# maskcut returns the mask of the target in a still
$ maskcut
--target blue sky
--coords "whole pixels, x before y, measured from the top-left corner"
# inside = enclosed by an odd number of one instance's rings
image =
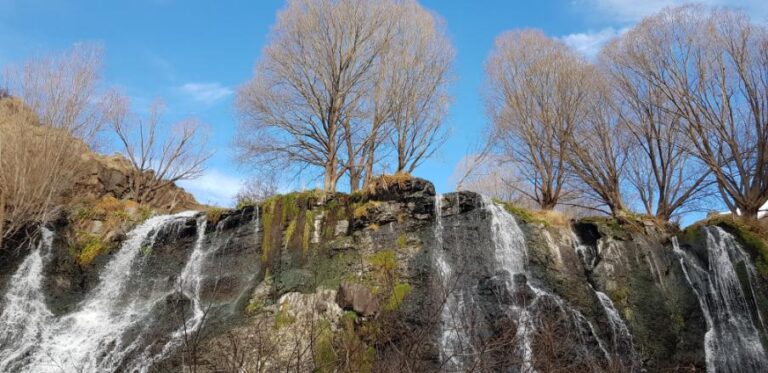
[[[228,205],[243,179],[248,178],[248,170],[235,163],[231,144],[237,121],[233,105],[234,90],[252,76],[252,69],[265,43],[276,13],[285,3],[281,0],[229,1],[134,0],[130,1],[76,0],[0,0],[0,66],[53,50],[61,50],[81,42],[98,42],[105,47],[105,83],[117,86],[129,95],[137,109],[146,108],[155,98],[162,97],[166,104],[166,119],[172,120],[195,115],[211,128],[211,146],[215,153],[203,178],[183,183],[201,202]],[[456,187],[452,176],[455,166],[475,149],[487,123],[480,95],[484,77],[483,65],[496,36],[506,30],[521,28],[539,28],[549,35],[559,38],[587,55],[593,55],[602,43],[621,32],[642,17],[665,6],[681,3],[674,0],[556,0],[534,1],[492,0],[421,0],[422,4],[445,19],[450,37],[457,51],[455,66],[456,80],[451,89],[454,101],[446,122],[452,136],[440,153],[418,169],[415,174],[433,181],[439,192],[450,192]],[[763,0],[724,1],[708,0],[707,5],[730,5],[744,8],[754,17],[764,21],[768,15],[768,2]]]

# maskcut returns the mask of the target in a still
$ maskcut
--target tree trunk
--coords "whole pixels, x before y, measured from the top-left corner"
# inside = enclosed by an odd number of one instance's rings
[[[743,206],[739,206],[740,214],[743,217],[750,220],[757,220],[759,211],[762,206],[755,204],[746,204]]]
[[[365,176],[363,184],[363,187],[366,188],[369,186],[373,179],[373,168],[375,161],[375,144],[372,142],[367,150],[367,153],[365,163]]]
[[[328,160],[325,165],[324,186],[324,191],[327,193],[331,193],[336,191],[336,183],[338,179],[336,176],[336,160],[333,156],[332,159]]]

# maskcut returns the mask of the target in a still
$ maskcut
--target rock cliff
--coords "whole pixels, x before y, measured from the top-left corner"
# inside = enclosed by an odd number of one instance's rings
[[[0,336],[0,370],[25,371],[97,370],[104,371],[180,371],[185,367],[199,371],[551,371],[564,368],[575,371],[757,371],[766,364],[767,331],[764,322],[768,286],[748,242],[727,226],[700,226],[675,234],[641,219],[619,222],[605,217],[564,221],[543,219],[468,191],[436,196],[433,185],[417,178],[380,183],[366,193],[325,195],[313,192],[276,196],[258,205],[231,211],[191,212],[134,219],[135,226],[85,266],[66,246],[75,226],[70,218],[44,230],[41,238],[19,250],[18,260],[2,260]]]

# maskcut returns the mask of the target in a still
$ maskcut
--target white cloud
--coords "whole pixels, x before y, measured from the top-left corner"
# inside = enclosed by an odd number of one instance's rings
[[[594,58],[598,53],[604,44],[614,38],[621,35],[628,30],[627,28],[619,29],[610,27],[594,32],[574,33],[557,38],[567,45],[589,58]]]
[[[222,99],[227,97],[233,93],[231,89],[216,82],[212,83],[201,83],[189,82],[178,88],[182,93],[190,97],[194,100],[198,102],[210,105]]]
[[[577,0],[577,4],[582,3],[586,3],[594,7],[598,11],[618,21],[627,22],[635,22],[668,6],[676,6],[691,3],[691,0]],[[768,16],[768,1],[762,0],[697,0],[696,3],[711,7],[719,7],[726,6],[736,8],[741,8],[757,21],[765,21],[765,17]]]
[[[197,179],[180,181],[178,184],[189,192],[193,194],[198,201],[202,203],[223,206],[234,206],[236,194],[238,193],[243,183],[242,179],[222,172],[215,169],[210,169]]]

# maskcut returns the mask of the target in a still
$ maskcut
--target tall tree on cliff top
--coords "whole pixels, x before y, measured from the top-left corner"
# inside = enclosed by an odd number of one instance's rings
[[[760,208],[768,199],[768,33],[766,26],[753,24],[745,14],[728,10],[706,11],[703,7],[686,6],[666,9],[656,15],[645,19],[622,38],[620,46],[623,57],[619,60],[623,67],[662,95],[666,103],[662,108],[679,121],[682,129],[687,136],[686,147],[707,166],[714,176],[720,193],[730,210],[751,217],[756,217]]]
[[[444,83],[442,72],[428,76],[431,71],[419,71],[425,83],[414,88],[413,94],[397,90],[407,78],[402,73],[418,71],[418,67],[444,62],[432,53],[433,43],[444,43],[444,37],[436,31],[438,24],[432,15],[412,1],[374,0],[291,0],[279,14],[277,23],[271,31],[271,40],[257,64],[254,78],[243,86],[238,93],[237,105],[242,117],[237,143],[243,160],[265,168],[288,170],[317,169],[323,173],[325,191],[335,191],[337,182],[345,174],[350,176],[352,191],[359,187],[359,182],[371,174],[383,142],[393,133],[392,127],[397,117],[410,128],[428,122],[424,108],[444,109],[433,102],[442,100]],[[417,163],[431,151],[423,151],[420,137],[409,135],[411,147],[420,149],[415,152],[408,150],[408,144],[402,145],[402,151],[412,153],[404,164]],[[400,57],[416,48],[421,48],[417,63]],[[418,131],[420,136],[431,129],[427,127]],[[409,88],[420,83],[412,80]]]
[[[579,121],[583,119],[589,90],[587,64],[565,45],[549,38],[539,31],[527,30],[508,32],[498,37],[493,51],[486,65],[488,92],[486,96],[486,105],[492,120],[492,129],[489,141],[498,151],[499,156],[520,167],[520,173],[530,186],[519,189],[544,209],[552,209],[559,203],[571,197],[566,187],[569,175],[567,167],[568,147],[567,143]]]

